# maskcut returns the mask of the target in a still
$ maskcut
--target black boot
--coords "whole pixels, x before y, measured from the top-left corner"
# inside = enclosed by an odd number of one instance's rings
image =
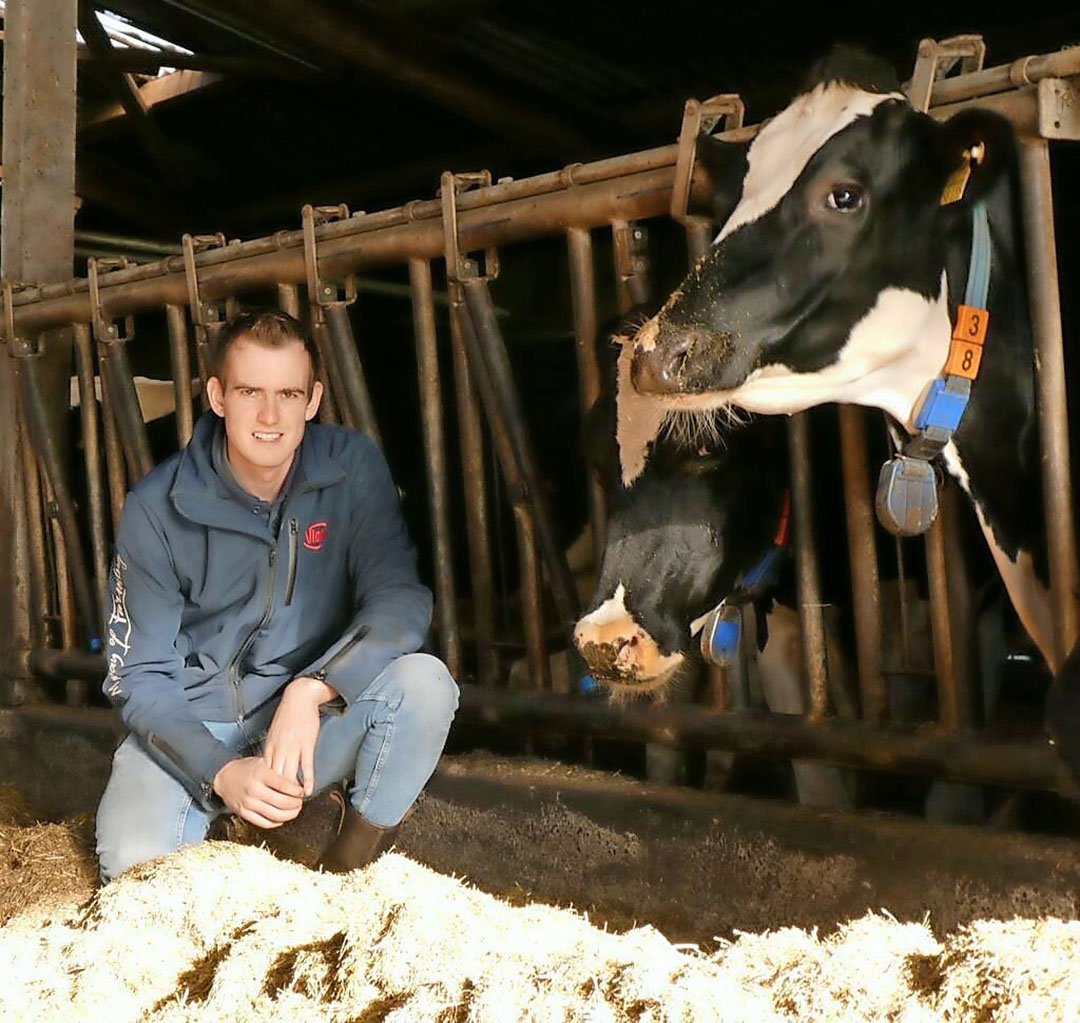
[[[400,826],[380,827],[366,820],[350,804],[343,790],[337,789],[331,791],[331,798],[339,804],[340,816],[335,836],[329,842],[316,866],[326,872],[345,873],[371,863],[392,845]]]

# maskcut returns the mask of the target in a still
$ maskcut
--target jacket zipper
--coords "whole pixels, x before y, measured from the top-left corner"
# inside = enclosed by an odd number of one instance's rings
[[[264,628],[270,617],[272,610],[276,576],[276,546],[271,546],[269,553],[269,579],[266,600],[262,616],[260,620],[248,635],[229,665],[229,677],[234,689],[236,708],[236,720],[240,725],[243,721],[243,706],[240,679],[238,669],[239,664],[250,648],[258,633]]]
[[[298,540],[298,522],[295,517],[289,520],[289,545],[288,580],[284,605],[287,607],[291,605],[295,586],[297,570]]]

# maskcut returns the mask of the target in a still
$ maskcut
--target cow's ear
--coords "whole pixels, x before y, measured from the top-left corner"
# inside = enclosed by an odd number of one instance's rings
[[[727,221],[741,197],[744,182],[748,168],[747,154],[749,147],[749,142],[727,142],[707,134],[698,135],[695,161],[706,173],[709,204],[714,221],[721,225]]]
[[[942,125],[941,150],[943,176],[941,201],[943,206],[956,205],[962,209],[985,197],[998,183],[1011,175],[1018,163],[1017,144],[1014,129],[1006,118],[986,110],[968,109],[952,117]]]

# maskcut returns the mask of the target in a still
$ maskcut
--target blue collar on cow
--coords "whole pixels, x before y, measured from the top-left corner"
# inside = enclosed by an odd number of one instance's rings
[[[888,531],[898,536],[914,536],[925,532],[936,518],[938,477],[931,462],[941,454],[958,428],[970,398],[971,387],[979,372],[989,317],[986,309],[992,258],[986,205],[980,201],[973,206],[971,251],[964,305],[958,307],[948,358],[942,376],[934,381],[916,416],[917,432],[898,455],[885,462],[880,473],[876,497],[878,519]]]
[[[721,667],[728,667],[737,656],[743,606],[759,598],[776,583],[787,551],[790,517],[790,492],[785,491],[780,519],[771,547],[756,564],[739,579],[734,590],[714,608],[693,622],[690,630],[692,636],[700,630],[700,650],[705,661]]]

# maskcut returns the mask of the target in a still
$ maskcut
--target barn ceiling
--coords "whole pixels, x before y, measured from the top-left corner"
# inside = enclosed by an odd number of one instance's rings
[[[990,65],[1080,42],[1080,3],[975,4],[954,0],[881,6],[867,23],[867,5],[724,4],[682,0],[612,4],[563,0],[111,0],[103,8],[191,53],[166,57],[142,46],[122,50],[105,38],[88,4],[80,14],[78,190],[83,199],[79,228],[175,239],[184,230],[250,237],[297,224],[302,203],[348,203],[352,209],[379,209],[433,193],[441,171],[489,168],[496,177],[531,173],[675,140],[685,99],[738,91],[747,103],[749,122],[765,118],[783,103],[810,62],[834,41],[862,42],[892,61],[906,79],[920,38],[979,31],[986,39]],[[159,76],[161,62],[179,71]]]

